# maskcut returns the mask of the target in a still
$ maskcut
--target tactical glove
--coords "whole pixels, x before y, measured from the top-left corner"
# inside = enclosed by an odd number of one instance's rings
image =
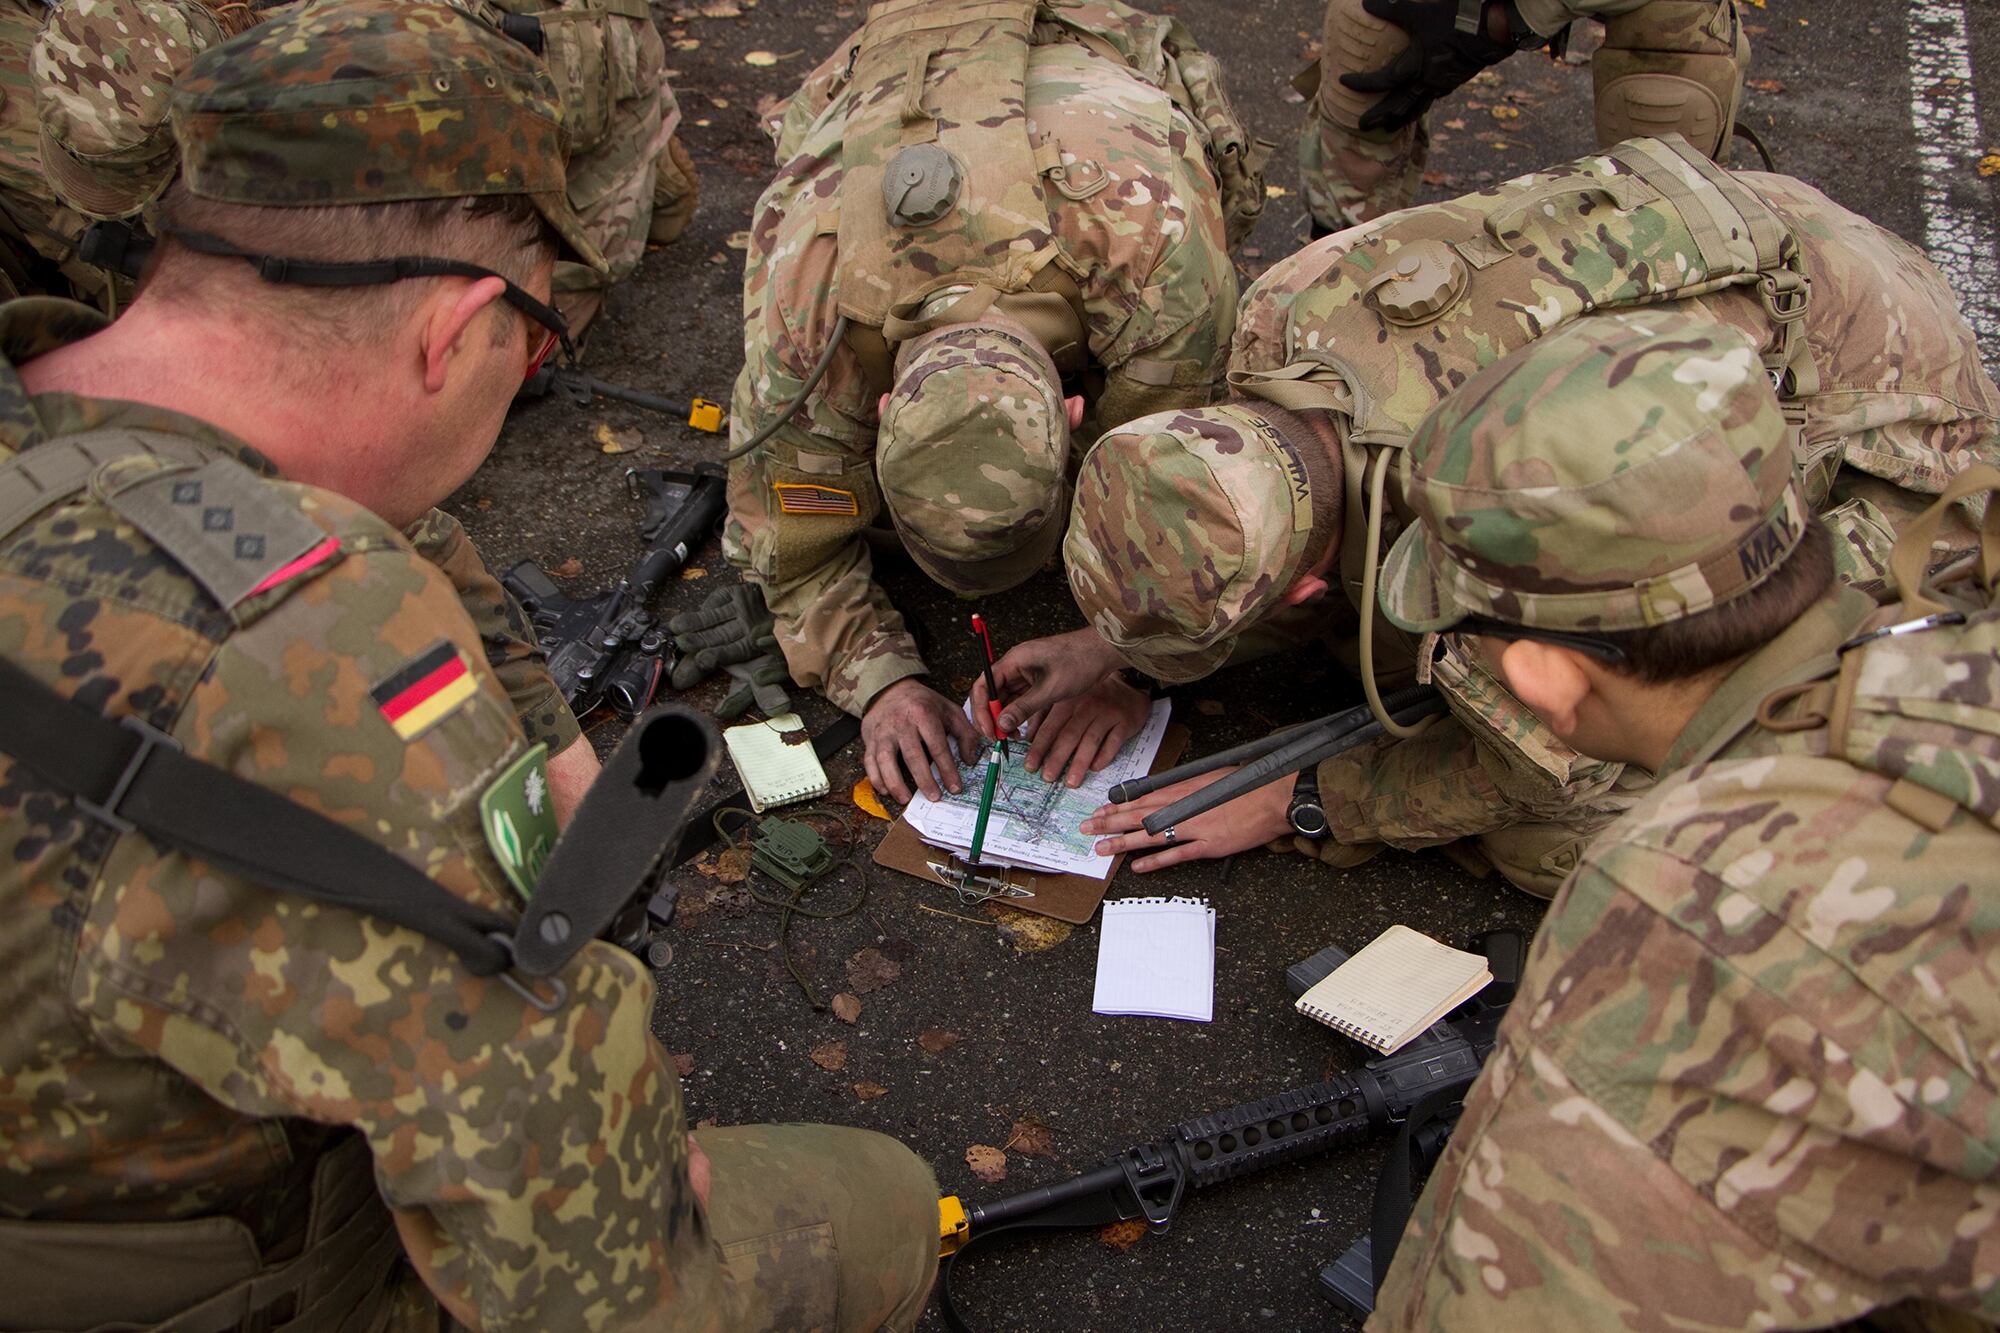
[[[1341,75],[1342,84],[1357,91],[1385,94],[1358,121],[1362,131],[1394,131],[1419,119],[1435,99],[1454,91],[1480,71],[1525,48],[1546,43],[1521,21],[1517,7],[1508,3],[1509,28],[1520,42],[1496,42],[1487,35],[1483,6],[1476,31],[1468,33],[1457,28],[1458,0],[1363,0],[1366,13],[1406,30],[1411,43],[1385,66],[1375,70]]]
[[[744,663],[731,663],[724,670],[739,683],[716,710],[718,720],[730,721],[743,715],[753,704],[768,717],[774,717],[792,710],[793,705],[785,687],[790,681],[788,669],[782,658],[773,652]]]
[[[772,616],[765,605],[760,591],[750,584],[718,589],[705,600],[700,610],[674,616],[667,625],[681,656],[670,679],[676,690],[687,689],[723,667],[764,657],[777,651]]]

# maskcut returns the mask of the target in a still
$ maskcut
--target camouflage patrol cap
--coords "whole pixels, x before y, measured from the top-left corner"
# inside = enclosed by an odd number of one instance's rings
[[[1446,628],[1470,614],[1558,632],[1622,631],[1661,625],[1726,603],[1760,583],[1796,546],[1810,522],[1778,400],[1751,340],[1731,327],[1684,313],[1647,311],[1594,316],[1569,326],[1483,369],[1432,411],[1413,436],[1407,501],[1420,520],[1402,533],[1383,563],[1380,603],[1390,620],[1412,632]]]
[[[1260,404],[1238,403],[1200,409],[1169,411],[1137,419],[1100,438],[1082,463],[1064,551],[1072,593],[1092,627],[1130,662],[1164,682],[1189,681],[1206,675],[1227,660],[1235,637],[1278,608],[1295,578],[1313,568],[1338,540],[1342,498],[1339,462],[1295,417]]]
[[[1048,354],[1019,326],[986,320],[947,326],[915,339],[898,352],[899,375],[883,411],[877,447],[877,473],[886,507],[911,556],[934,580],[962,595],[977,596],[1005,590],[1030,578],[1050,560],[1061,540],[1067,509],[1066,474],[1070,432],[1060,381]]]
[[[480,196],[527,195],[577,257],[601,270],[605,263],[566,198],[567,137],[558,93],[539,63],[520,45],[450,5],[419,0],[341,0],[295,8],[238,36],[198,58],[173,97],[173,123],[188,188],[198,197],[235,204],[283,207],[355,205]]]
[[[49,183],[63,203],[88,217],[113,219],[131,216],[151,201],[173,177],[179,161],[168,120],[171,92],[198,54],[223,42],[223,31],[206,8],[192,0],[67,0],[54,8],[32,49],[29,66],[39,124],[41,162]]]

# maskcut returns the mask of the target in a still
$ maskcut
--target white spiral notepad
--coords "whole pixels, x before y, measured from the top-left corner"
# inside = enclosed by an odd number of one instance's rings
[[[762,722],[726,728],[722,735],[754,812],[827,795],[830,783],[802,722],[795,713],[785,713]]]
[[[1394,1052],[1493,980],[1484,956],[1455,949],[1409,927],[1397,923],[1309,989],[1295,1004],[1298,1011],[1386,1054]]]
[[[1107,901],[1104,906],[1092,1010],[1100,1014],[1153,1016],[1207,1022],[1213,1017],[1215,914],[1204,899],[1146,897]]]

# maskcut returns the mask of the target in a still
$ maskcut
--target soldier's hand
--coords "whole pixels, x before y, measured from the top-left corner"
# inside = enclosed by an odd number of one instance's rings
[[[751,585],[739,585],[717,590],[706,599],[699,610],[675,615],[666,625],[681,656],[670,680],[675,689],[687,689],[723,667],[758,659],[777,650],[772,618],[759,589]]]
[[[690,1186],[705,1211],[709,1206],[712,1183],[712,1171],[709,1159],[690,1132],[687,1143],[688,1159],[688,1173]]]
[[[1025,642],[1009,650],[994,663],[992,672],[1004,706],[1000,726],[1010,735],[1031,718],[1094,688],[1105,676],[1125,665],[1115,650],[1093,630],[1087,629]],[[985,675],[976,676],[972,694],[972,710],[982,736],[994,740]]]
[[[1131,868],[1142,873],[1197,859],[1223,857],[1266,844],[1291,831],[1289,812],[1294,776],[1287,775],[1173,827],[1173,837],[1146,833],[1142,824],[1147,815],[1168,806],[1236,770],[1232,766],[1188,779],[1129,802],[1102,806],[1080,825],[1081,833],[1100,837],[1094,849],[1099,856],[1152,849],[1156,853],[1134,861]]]
[[[914,677],[906,677],[880,692],[871,703],[862,719],[864,766],[875,790],[907,804],[914,788],[931,800],[941,799],[936,768],[945,789],[955,794],[963,789],[950,742],[957,741],[959,754],[970,757],[979,750],[979,735],[961,709]]]
[[[1144,726],[1151,705],[1147,695],[1111,674],[1082,695],[1057,703],[1030,723],[1031,742],[1026,761],[1027,768],[1050,781],[1063,780],[1071,789],[1080,786],[1089,773],[1105,767],[1116,755],[1119,749]]]
[[[1483,22],[1478,31],[1467,34],[1456,27],[1457,0],[1363,0],[1366,13],[1406,30],[1411,42],[1387,64],[1375,70],[1343,74],[1340,83],[1359,92],[1381,92],[1384,97],[1360,117],[1359,128],[1364,131],[1394,131],[1419,119],[1436,98],[1449,94],[1485,68],[1506,58],[1517,49],[1516,44],[1494,40]]]

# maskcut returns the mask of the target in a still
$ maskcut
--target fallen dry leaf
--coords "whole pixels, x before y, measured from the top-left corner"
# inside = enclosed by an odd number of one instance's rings
[[[644,444],[644,434],[635,428],[613,428],[607,423],[599,423],[595,429],[594,436],[602,451],[608,454],[620,454],[635,451]]]
[[[779,57],[773,53],[762,49],[749,52],[744,56],[744,63],[756,67],[769,67],[778,64]]]
[[[1490,113],[1495,120],[1514,120],[1519,119],[1521,114],[1518,108],[1511,105],[1499,105],[1491,108]]]
[[[1121,1251],[1128,1250],[1147,1233],[1150,1225],[1142,1219],[1134,1218],[1110,1224],[1100,1229],[1098,1234],[1101,1242]]]
[[[870,1081],[860,1081],[851,1086],[858,1099],[865,1101],[872,1100],[886,1095],[887,1089],[883,1085]]]
[[[1222,716],[1225,711],[1223,703],[1215,699],[1204,698],[1195,700],[1195,710],[1205,716]]]
[[[684,1078],[692,1075],[695,1069],[695,1057],[690,1051],[681,1053],[675,1053],[672,1057],[678,1074]]]
[[[571,556],[553,568],[550,573],[557,577],[568,578],[574,578],[580,576],[584,571],[583,562],[577,557]]]
[[[868,779],[864,777],[856,783],[852,790],[851,796],[854,806],[877,819],[887,820],[891,817],[886,807]]]
[[[780,732],[779,737],[782,744],[789,746],[796,746],[808,744],[812,738],[804,728],[800,727]]]
[[[1977,165],[1977,172],[1982,177],[1991,177],[2000,174],[2000,152],[1989,152],[1981,158]]]
[[[958,1043],[960,1039],[959,1034],[938,1028],[928,1028],[921,1033],[918,1039],[919,1045],[927,1052],[934,1055],[938,1054]]]
[[[694,870],[723,884],[740,884],[747,878],[751,866],[752,852],[748,846],[727,848],[716,855],[712,861],[705,860],[695,863]]]
[[[995,919],[1004,938],[1022,953],[1039,952],[1059,945],[1070,937],[1073,927],[1068,923],[1045,916],[1026,912],[995,902],[990,902],[986,904],[986,914]]]
[[[1443,122],[1444,128],[1452,130],[1462,130],[1466,128],[1466,122],[1461,118],[1452,118]]]
[[[490,498],[482,497],[474,501],[474,507],[482,512],[492,509],[493,502]]]
[[[1787,87],[1782,81],[1775,79],[1755,79],[1747,81],[1747,86],[1761,92],[1773,94],[1783,93]]]
[[[738,250],[747,250],[751,238],[749,230],[739,230],[731,233],[724,242],[728,248]]]
[[[1266,197],[1274,199],[1286,197],[1290,192],[1286,187],[1275,184],[1266,184],[1265,189]]]
[[[701,44],[699,39],[689,38],[681,38],[673,42],[674,49],[681,51],[693,51],[699,48]]]
[[[811,1060],[821,1068],[830,1072],[837,1072],[845,1069],[847,1062],[847,1048],[845,1042],[840,1039],[823,1043],[813,1048],[810,1054]]]
[[[854,1024],[857,1020],[862,1008],[860,1000],[853,994],[842,992],[834,995],[830,1002],[830,1008],[837,1018],[849,1024]]]
[[[699,6],[700,13],[705,17],[713,19],[729,18],[741,16],[743,10],[732,0],[711,0]]]
[[[968,1166],[976,1178],[984,1183],[993,1184],[1005,1180],[1007,1173],[1006,1156],[1002,1150],[988,1145],[976,1144],[969,1147],[964,1154]]]
[[[693,581],[707,577],[708,573],[705,567],[690,566],[682,569],[679,577],[684,581]]]
[[[869,947],[858,951],[847,960],[846,969],[852,991],[858,995],[870,993],[897,980],[901,972],[900,965],[887,957],[877,948]]]
[[[1037,1120],[1015,1120],[1005,1150],[1018,1152],[1024,1155],[1040,1157],[1052,1160],[1056,1157],[1051,1131]]]

